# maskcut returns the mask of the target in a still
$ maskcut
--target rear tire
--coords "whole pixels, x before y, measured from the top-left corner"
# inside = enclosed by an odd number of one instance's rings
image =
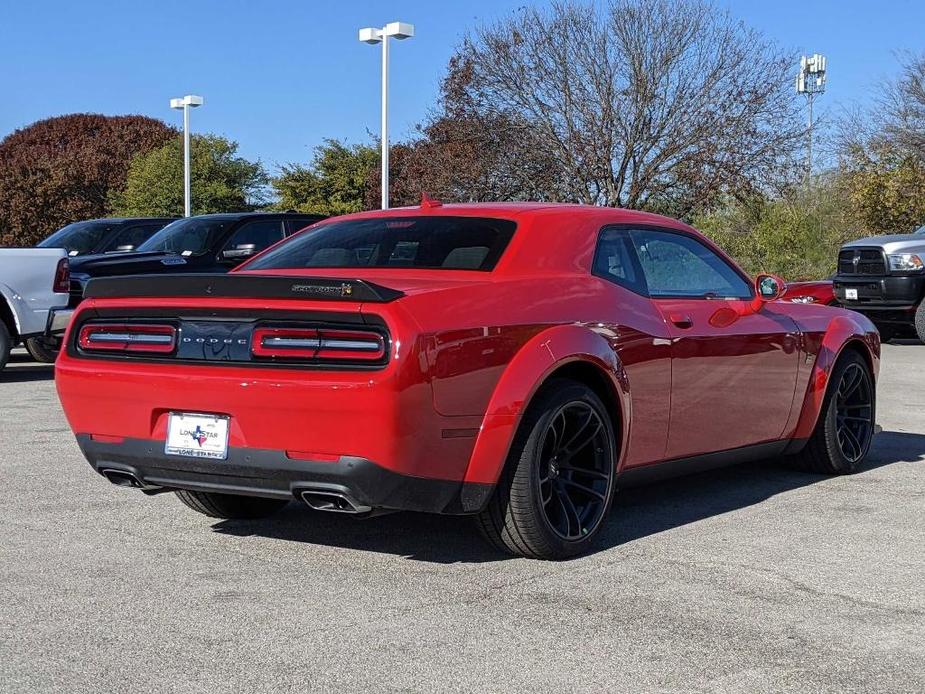
[[[60,348],[60,341],[55,338],[50,338],[39,337],[35,338],[30,338],[25,341],[25,347],[34,360],[43,363],[54,363],[58,355]]]
[[[564,559],[586,551],[605,521],[613,498],[616,467],[616,443],[610,416],[600,399],[587,385],[566,379],[555,379],[542,388],[529,407],[519,427],[501,477],[487,506],[477,517],[478,527],[487,540],[498,549],[514,555],[547,560]]]
[[[925,342],[925,299],[918,306],[915,313],[914,325],[917,336],[920,341]]]
[[[184,490],[179,490],[174,493],[188,507],[202,514],[213,518],[230,519],[254,519],[267,517],[277,512],[290,502],[282,500],[207,492],[200,492]]]
[[[0,319],[0,371],[4,368],[9,358],[12,347],[12,339],[4,322]]]
[[[870,370],[866,362],[857,352],[851,350],[843,353],[832,372],[817,424],[805,448],[789,461],[798,469],[823,474],[847,474],[856,471],[868,453],[875,426],[875,387]]]

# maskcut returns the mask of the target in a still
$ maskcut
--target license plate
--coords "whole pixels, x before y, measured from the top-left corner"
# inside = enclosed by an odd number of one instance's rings
[[[848,300],[858,300],[858,289],[845,288],[845,298]]]
[[[229,423],[228,417],[206,414],[184,413],[169,413],[165,453],[169,454],[189,457],[218,459],[223,460],[227,458]]]

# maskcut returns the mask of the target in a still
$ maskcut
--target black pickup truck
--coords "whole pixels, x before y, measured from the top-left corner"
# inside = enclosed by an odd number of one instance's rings
[[[69,307],[74,308],[82,301],[84,288],[91,278],[127,275],[158,275],[178,273],[224,273],[278,241],[324,218],[321,214],[249,212],[204,215],[178,219],[165,226],[132,252],[79,255],[70,259],[70,292]],[[54,361],[57,355],[59,337],[35,341],[28,351],[39,361]]]
[[[863,313],[877,326],[884,343],[895,337],[916,337],[925,343],[925,226],[912,234],[869,237],[845,244],[839,252],[837,273],[833,281],[833,290],[839,305]]]
[[[75,306],[81,300],[84,287],[89,280],[96,277],[124,275],[215,272],[224,273],[278,241],[324,218],[320,215],[254,212],[203,215],[179,219],[166,226],[138,247],[135,252],[81,256],[71,259],[71,304]]]

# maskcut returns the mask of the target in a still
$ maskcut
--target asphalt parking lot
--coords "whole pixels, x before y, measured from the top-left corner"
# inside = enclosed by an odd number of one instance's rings
[[[170,494],[150,497],[108,485],[82,459],[57,402],[50,366],[33,364],[19,351],[0,380],[0,692],[127,692],[384,691],[795,691],[925,692],[925,345],[885,345],[877,417],[882,428],[864,470],[850,477],[828,478],[788,471],[771,461],[620,492],[603,538],[592,555],[559,564],[507,558],[489,550],[466,519],[400,514],[363,521],[321,514],[295,504],[268,522],[214,522],[187,509]]]

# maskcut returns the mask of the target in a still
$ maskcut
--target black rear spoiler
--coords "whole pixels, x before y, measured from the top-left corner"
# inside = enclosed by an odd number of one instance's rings
[[[387,303],[404,296],[402,292],[359,279],[349,280],[327,278],[240,274],[190,274],[134,275],[91,279],[85,287],[84,298],[120,298],[161,297],[166,298],[189,297],[250,298],[273,299],[301,299]]]

